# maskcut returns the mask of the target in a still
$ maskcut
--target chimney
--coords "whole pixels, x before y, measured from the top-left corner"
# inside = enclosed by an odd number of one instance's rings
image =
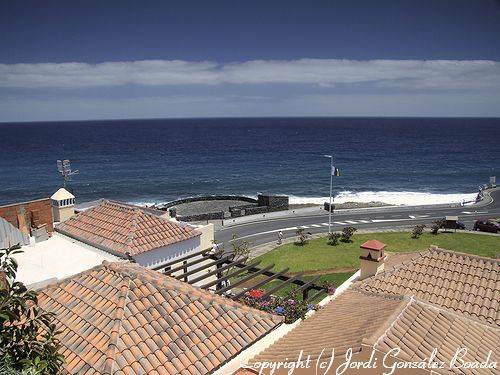
[[[51,200],[54,222],[62,222],[66,220],[75,215],[74,207],[75,205],[75,196],[65,189],[61,187],[58,191],[51,196]]]
[[[359,280],[362,280],[369,277],[374,276],[379,272],[384,270],[384,262],[386,258],[384,251],[386,244],[376,240],[369,240],[361,245],[362,253],[360,257],[361,263],[361,274]]]

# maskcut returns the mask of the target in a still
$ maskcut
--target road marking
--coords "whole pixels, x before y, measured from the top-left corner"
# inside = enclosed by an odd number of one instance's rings
[[[345,225],[348,223],[344,222],[340,222],[337,221],[333,222],[333,223],[341,225]]]
[[[377,220],[377,219],[371,221],[374,223],[391,222],[404,221],[408,221],[412,219],[404,218],[402,219],[381,219]]]
[[[329,226],[329,223],[323,223],[320,225],[327,227]]]
[[[320,228],[321,226],[321,224],[312,224],[311,227],[316,228]]]
[[[347,223],[352,224],[359,224],[355,221],[349,220],[346,220]]]
[[[369,220],[359,220],[359,222],[364,223],[371,223],[371,221]]]
[[[484,214],[489,212],[487,211],[473,211],[475,212],[468,211],[464,211],[461,213],[469,215],[476,214]]]
[[[414,219],[417,217],[413,215],[409,215],[409,218]]]

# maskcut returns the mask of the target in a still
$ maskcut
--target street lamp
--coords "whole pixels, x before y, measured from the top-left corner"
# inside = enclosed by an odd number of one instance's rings
[[[328,231],[329,235],[331,233],[332,211],[332,196],[333,176],[333,155],[322,155],[325,157],[330,158],[331,165],[330,166],[330,185],[329,204],[329,214]]]

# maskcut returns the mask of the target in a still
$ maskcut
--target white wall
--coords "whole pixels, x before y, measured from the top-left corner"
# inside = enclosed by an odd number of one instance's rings
[[[203,250],[201,247],[201,236],[193,238],[167,246],[136,255],[133,257],[138,264],[147,268],[156,268],[173,261],[177,258],[182,258],[190,254]],[[198,277],[209,272],[208,269],[198,272],[188,277],[188,281]],[[207,261],[199,263],[187,268],[188,272],[202,266],[202,265],[210,262],[213,260],[207,260]],[[211,276],[194,285],[202,285],[215,279]],[[183,260],[177,263],[172,265],[171,268],[175,268],[179,266],[183,265]],[[202,257],[200,254],[199,256],[191,258],[187,261],[193,261]],[[182,275],[183,271],[174,272],[172,276]],[[210,270],[215,270],[213,266]]]
[[[203,250],[208,249],[213,247],[214,243],[214,226],[211,222],[210,224],[202,225],[192,225],[196,230],[202,233],[201,238],[201,249]]]

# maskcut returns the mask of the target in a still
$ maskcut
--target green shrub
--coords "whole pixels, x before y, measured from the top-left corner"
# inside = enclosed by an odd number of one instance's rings
[[[343,228],[341,239],[342,242],[348,243],[352,242],[352,237],[357,230],[357,229],[351,226],[350,226]]]
[[[415,239],[418,239],[423,233],[425,226],[426,225],[420,224],[416,224],[411,233],[411,237]]]
[[[295,244],[301,246],[307,245],[307,244],[309,241],[309,233],[305,232],[306,231],[302,228],[298,228],[300,229],[297,229],[296,233],[298,237],[297,242],[296,240]]]
[[[337,246],[341,237],[342,237],[342,234],[337,232],[333,232],[328,234],[328,244],[332,246]]]
[[[36,291],[28,290],[23,283],[15,280],[18,266],[12,255],[21,252],[13,248],[0,250],[0,312],[0,363],[5,364],[6,374],[10,368],[22,374],[31,373],[43,375],[52,375],[60,373],[64,358],[58,352],[60,345],[56,336],[57,332],[53,314],[47,312],[38,306],[38,301]]]
[[[444,219],[440,219],[435,221],[434,221],[432,226],[431,227],[431,233],[435,235],[437,235],[439,231],[439,229],[443,228],[445,225],[445,221]]]

